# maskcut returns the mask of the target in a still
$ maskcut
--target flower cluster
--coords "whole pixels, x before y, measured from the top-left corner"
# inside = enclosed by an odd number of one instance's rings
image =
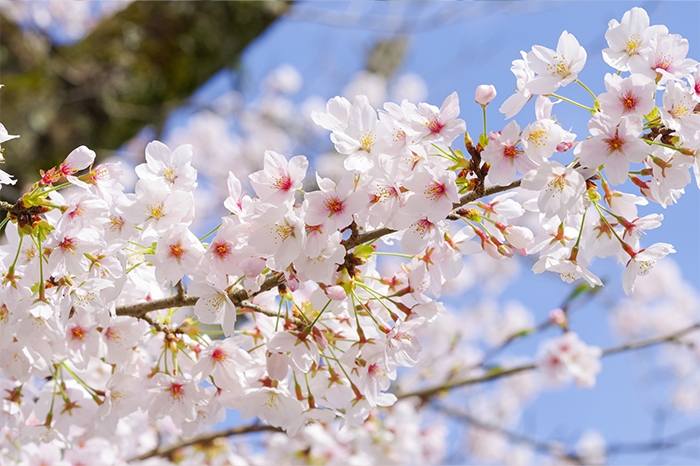
[[[413,418],[409,405],[396,406],[397,420],[377,418],[376,408],[394,405],[398,395],[391,389],[399,368],[419,365],[421,338],[446,311],[439,298],[446,283],[462,273],[464,255],[482,253],[501,261],[516,254],[536,257],[534,272],[554,271],[566,282],[582,279],[594,287],[603,283],[588,267],[594,257],[614,256],[625,265],[623,290],[633,292],[635,279],[675,249],[668,244],[641,245],[641,232],[660,226],[662,215],[637,216],[637,206],[651,200],[665,207],[676,201],[699,168],[700,131],[698,63],[686,57],[688,41],[650,24],[645,12],[637,7],[609,25],[604,59],[621,73],[605,76],[606,93],[593,97],[590,110],[589,137],[581,140],[552,117],[552,106],[565,98],[553,93],[577,80],[588,56],[571,33],[563,32],[556,51],[538,45],[513,64],[519,90],[500,109],[511,118],[536,94],[536,119],[522,129],[514,119],[499,132],[486,132],[485,110],[496,95],[494,87],[481,86],[474,97],[484,114],[484,130],[475,144],[461,118],[458,94],[452,93],[439,107],[424,103],[387,103],[376,110],[365,96],[330,99],[325,110],[311,115],[344,157],[344,175],[339,181],[315,175],[315,188],[308,189],[308,159],[266,150],[263,169],[248,176],[253,196],[233,173],[228,174],[227,215],[203,238],[193,233],[197,179],[192,145],[171,148],[156,140],[147,145],[133,194],[124,192],[120,164],[94,165],[95,153],[82,145],[48,171],[13,205],[5,206],[7,242],[0,247],[0,381],[3,391],[0,455],[31,462],[43,444],[75,454],[116,438],[127,439],[105,463],[141,455],[155,435],[146,425],[188,436],[224,419],[227,408],[300,437],[279,449],[319,454],[321,441],[332,443],[324,428],[338,417],[348,429],[378,423],[405,439],[419,432],[403,432],[400,417]],[[549,380],[592,386],[600,366],[600,349],[586,345],[566,328],[565,315],[553,319],[567,331],[543,345],[537,365]],[[612,189],[628,180],[640,188],[641,196]],[[512,310],[513,333],[523,329],[522,312]],[[0,125],[0,143],[14,138]],[[0,183],[13,183],[11,176],[0,171]],[[387,447],[387,460],[404,461]],[[435,453],[425,446],[424,459],[434,461]],[[464,150],[452,147],[457,138],[464,139]],[[401,261],[383,262],[384,253]],[[13,445],[31,445],[17,453]],[[662,106],[654,105],[662,91]]]

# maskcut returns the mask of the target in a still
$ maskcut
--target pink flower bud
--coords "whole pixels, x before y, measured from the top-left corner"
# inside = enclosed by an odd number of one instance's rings
[[[329,286],[324,289],[325,293],[329,299],[337,301],[342,301],[346,299],[347,295],[345,291],[342,286],[336,285],[332,285],[334,286]]]
[[[477,87],[475,94],[475,101],[484,108],[495,98],[497,94],[496,89],[493,85],[481,85]]]
[[[565,152],[569,150],[573,145],[573,143],[571,142],[560,142],[556,147],[556,151],[559,152]]]
[[[560,307],[556,309],[552,310],[549,314],[550,321],[555,324],[565,328],[567,324],[567,317],[565,313]]]

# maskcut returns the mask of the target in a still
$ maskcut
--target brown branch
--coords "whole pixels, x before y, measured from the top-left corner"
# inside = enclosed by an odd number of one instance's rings
[[[664,336],[651,338],[634,342],[630,342],[619,346],[603,350],[602,355],[606,356],[629,350],[633,350],[658,344],[672,341],[684,335],[700,329],[700,322],[688,327]]]
[[[166,298],[131,305],[116,307],[116,315],[121,316],[130,316],[145,320],[154,327],[154,322],[151,318],[146,318],[149,312],[165,309],[187,306],[194,306],[200,297],[186,295],[180,282],[177,290],[177,294]],[[277,317],[277,312],[261,308],[247,301],[251,297],[253,297],[263,292],[268,291],[278,285],[283,275],[281,274],[274,274],[269,277],[263,283],[258,291],[249,296],[245,290],[237,290],[229,294],[229,297],[237,308],[246,308],[252,311],[272,317]],[[303,321],[295,317],[289,317],[288,320],[301,328],[305,325]]]
[[[494,369],[481,376],[464,379],[451,382],[447,382],[441,385],[411,392],[395,394],[400,399],[416,396],[425,400],[437,394],[451,389],[483,382],[531,370],[537,367],[535,364],[529,364],[527,365],[519,366],[509,369]]]
[[[556,324],[549,318],[534,327],[529,329],[524,329],[507,337],[499,344],[487,350],[482,358],[481,362],[471,367],[484,367],[487,361],[492,358],[512,343],[517,340],[526,336],[531,336],[539,333]],[[568,317],[572,303],[576,298],[582,295],[588,300],[592,299],[602,288],[602,286],[591,286],[584,282],[573,290],[564,300],[559,307],[564,313]],[[568,331],[568,325],[563,330]]]
[[[157,448],[141,455],[127,460],[129,462],[141,461],[155,457],[160,457],[172,459],[179,450],[190,446],[211,444],[215,439],[237,435],[241,435],[250,433],[267,431],[272,432],[284,432],[280,428],[268,425],[256,424],[251,425],[234,427],[229,429],[200,435],[189,440],[164,448]]]
[[[481,198],[513,189],[520,187],[522,181],[519,179],[507,185],[499,186],[493,186],[485,189],[483,193],[480,193],[476,191],[468,193],[461,197],[459,203],[453,205],[453,208],[457,208],[462,206],[468,203],[473,202]]]
[[[535,369],[537,365],[533,363],[503,370],[499,368],[493,369],[484,375],[448,382],[436,387],[431,387],[411,392],[395,394],[399,399],[416,396],[424,400],[451,389],[483,382],[500,378]],[[664,336],[631,342],[606,349],[602,351],[602,357],[611,355],[626,351],[640,349],[662,343],[673,341],[686,334],[696,330],[700,329],[700,321],[686,328]]]
[[[166,298],[139,303],[131,305],[116,307],[116,315],[121,316],[128,316],[141,318],[149,312],[177,307],[190,306],[195,305],[199,297],[174,295]]]
[[[453,204],[453,209],[456,209],[468,203],[473,202],[481,198],[520,187],[521,180],[517,180],[512,183],[502,186],[494,186],[487,188],[482,192],[474,191],[464,195],[460,199],[458,203]],[[358,245],[372,241],[397,231],[389,228],[380,228],[358,235],[352,235],[344,244],[347,251]],[[451,213],[447,218],[451,218]]]

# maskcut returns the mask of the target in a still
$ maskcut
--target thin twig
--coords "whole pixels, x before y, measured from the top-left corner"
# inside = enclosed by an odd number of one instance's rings
[[[606,356],[625,351],[637,349],[671,341],[672,341],[684,335],[700,329],[700,322],[667,335],[634,342],[630,342],[619,346],[603,350],[602,355]]]
[[[533,363],[503,370],[499,368],[493,369],[484,375],[449,382],[449,381],[439,386],[418,390],[411,392],[395,394],[399,399],[416,396],[425,400],[439,393],[447,391],[451,389],[479,383],[504,377],[531,370],[537,368],[536,364],[531,364]],[[700,329],[700,322],[699,322],[683,329],[664,336],[631,342],[606,349],[602,351],[602,357],[611,355],[626,351],[639,349],[675,340],[680,337],[693,331]]]
[[[487,188],[482,192],[474,191],[463,195],[457,203],[453,204],[453,209],[457,209],[468,203],[473,202],[481,198],[520,187],[521,180],[517,180],[512,183],[502,186],[494,186]],[[351,236],[344,244],[347,251],[358,245],[372,241],[397,231],[389,228],[382,228],[361,234]],[[451,213],[448,217],[452,215]]]
[[[178,294],[165,298],[131,305],[116,307],[116,315],[123,316],[129,316],[143,319],[150,312],[165,309],[187,306],[194,306],[200,298],[195,296],[188,296],[182,289],[182,293],[178,288]],[[278,316],[276,312],[267,310],[250,303],[248,299],[273,288],[279,284],[282,274],[274,274],[265,280],[258,291],[250,295],[244,290],[238,290],[229,294],[229,297],[235,306],[239,308],[246,308],[258,313],[274,317]],[[294,317],[290,317],[289,320],[299,327],[304,327],[303,321]]]
[[[280,428],[268,425],[256,424],[251,425],[235,427],[220,431],[203,434],[186,441],[181,442],[166,448],[157,448],[141,455],[130,459],[126,462],[142,461],[154,457],[172,458],[177,451],[183,448],[195,445],[202,445],[210,443],[216,439],[221,438],[257,432],[269,431],[274,432],[284,432]]]

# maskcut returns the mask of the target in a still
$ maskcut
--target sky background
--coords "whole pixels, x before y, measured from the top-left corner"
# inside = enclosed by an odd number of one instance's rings
[[[366,68],[368,54],[378,40],[404,37],[409,47],[397,74],[412,73],[421,76],[427,85],[426,101],[438,106],[454,90],[460,95],[461,115],[475,140],[482,127],[480,108],[473,102],[474,90],[480,84],[495,84],[499,94],[488,110],[489,131],[498,131],[507,123],[497,109],[515,88],[515,78],[510,71],[511,63],[535,44],[555,49],[560,34],[567,29],[589,53],[586,65],[579,77],[596,95],[604,91],[603,74],[614,71],[605,64],[600,51],[607,46],[603,36],[611,19],[621,20],[623,13],[636,5],[645,8],[654,24],[665,24],[671,33],[678,33],[690,41],[689,57],[700,59],[700,3],[694,2],[480,2],[330,2],[297,2],[288,15],[274,24],[245,50],[239,80],[246,100],[254,103],[265,76],[284,63],[297,67],[304,79],[302,89],[291,98],[300,103],[315,95],[325,100],[339,94],[354,74]],[[600,431],[608,442],[642,442],[659,435],[660,429],[669,434],[700,423],[699,416],[670,413],[663,424],[659,420],[668,402],[669,374],[651,369],[658,352],[647,350],[605,358],[595,389],[567,388],[545,392],[525,410],[517,430],[535,437],[561,439],[571,446],[588,428]],[[640,215],[659,211],[666,217],[661,228],[649,232],[642,245],[663,241],[672,243],[678,252],[673,256],[684,276],[696,289],[700,289],[700,197],[694,179],[677,205],[664,209],[654,204],[640,210]],[[607,280],[605,289],[597,298],[574,314],[570,323],[586,343],[606,348],[620,343],[609,327],[610,304],[623,296],[621,284],[622,267],[611,260],[597,260],[592,270]],[[532,262],[522,261],[522,276],[498,299],[522,301],[535,316],[536,323],[544,320],[550,310],[559,306],[570,289],[553,274],[535,276],[528,270]],[[611,458],[613,463],[686,464],[700,458],[697,443],[683,455],[627,455]],[[562,102],[553,109],[562,125],[585,138],[589,113]],[[534,339],[513,345],[505,354],[535,356],[540,339]],[[203,96],[215,96],[231,84],[223,72],[200,91]],[[559,94],[590,105],[591,97],[576,84],[558,90]],[[522,128],[534,119],[534,106],[532,101],[515,118]],[[460,433],[455,430],[450,441],[459,445]],[[169,124],[176,128],[181,122],[177,116]],[[543,335],[551,338],[558,334],[552,330]],[[635,188],[625,186],[627,191],[637,193]]]

